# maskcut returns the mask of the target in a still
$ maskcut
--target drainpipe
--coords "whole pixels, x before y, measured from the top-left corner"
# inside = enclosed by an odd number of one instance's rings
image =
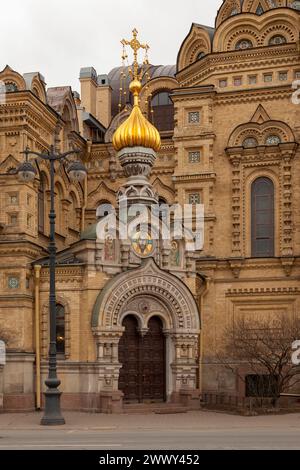
[[[39,410],[41,409],[41,362],[40,339],[40,277],[41,265],[35,265],[34,268],[35,293],[35,340],[36,362],[36,409]]]
[[[200,394],[202,397],[203,385],[203,379],[202,381],[203,373],[203,358],[204,354],[203,339],[203,321],[201,321],[200,338],[199,351],[199,382],[198,386],[199,388]],[[202,320],[203,316],[204,304],[204,298],[208,292],[210,287],[210,278],[206,278],[205,283],[205,285],[204,289],[201,294],[200,309],[201,320]]]

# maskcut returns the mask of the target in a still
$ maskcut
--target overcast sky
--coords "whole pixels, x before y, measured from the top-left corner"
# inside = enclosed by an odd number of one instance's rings
[[[71,85],[74,90],[80,91],[78,79],[80,67],[94,66],[98,74],[107,73],[114,67],[120,65],[121,48],[120,41],[123,37],[130,38],[133,27],[137,27],[140,33],[140,39],[150,45],[150,61],[154,64],[175,64],[178,50],[189,30],[192,22],[213,26],[218,7],[222,4],[222,0],[61,0],[13,0],[6,2],[2,0],[0,9],[1,19],[0,37],[1,51],[1,70],[7,64],[20,73],[40,71],[44,76],[48,87],[52,86]]]

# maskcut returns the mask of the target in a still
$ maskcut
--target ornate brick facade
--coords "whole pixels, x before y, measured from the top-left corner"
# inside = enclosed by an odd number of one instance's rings
[[[118,385],[118,343],[123,333],[122,318],[129,311],[135,311],[140,320],[140,331],[147,330],[147,322],[153,311],[162,318],[167,340],[167,399],[179,400],[189,392],[191,401],[195,391],[242,393],[232,375],[218,363],[217,356],[224,328],[241,315],[250,320],[277,315],[300,315],[299,281],[300,269],[300,194],[299,107],[292,100],[293,82],[300,77],[299,34],[299,1],[237,1],[225,0],[218,12],[215,29],[194,23],[178,53],[177,67],[153,68],[150,82],[144,86],[141,95],[141,108],[146,115],[149,107],[144,103],[149,93],[169,92],[174,106],[174,128],[161,132],[162,145],[151,173],[150,182],[161,199],[171,205],[175,202],[182,204],[199,199],[205,208],[205,243],[201,252],[189,257],[182,249],[178,264],[170,262],[170,247],[165,247],[156,261],[145,265],[131,254],[129,245],[118,245],[107,257],[104,245],[97,242],[94,227],[97,209],[103,201],[116,206],[118,190],[125,184],[126,177],[111,142],[115,130],[129,115],[131,103],[117,116],[116,105],[121,69],[99,77],[93,68],[81,69],[81,98],[65,86],[46,91],[43,77],[38,73],[21,75],[7,67],[0,73],[0,79],[6,86],[5,102],[0,105],[0,286],[0,332],[7,342],[7,363],[0,371],[0,397],[6,410],[34,409],[36,344],[34,331],[35,321],[39,318],[43,381],[46,375],[49,324],[47,251],[49,194],[49,173],[46,163],[39,162],[37,179],[32,183],[19,183],[16,172],[26,145],[36,151],[46,151],[53,142],[60,151],[75,147],[80,148],[89,172],[87,181],[81,185],[71,184],[65,171],[61,167],[56,174],[57,241],[59,249],[57,273],[57,302],[65,308],[65,354],[59,358],[59,375],[62,380],[63,404],[67,408],[121,411],[122,397]],[[270,256],[256,256],[253,250],[253,183],[260,178],[268,179],[274,186],[274,250]],[[34,262],[42,265],[40,280],[34,277]],[[137,309],[149,301],[149,310],[144,314]],[[35,317],[37,304],[40,315]]]

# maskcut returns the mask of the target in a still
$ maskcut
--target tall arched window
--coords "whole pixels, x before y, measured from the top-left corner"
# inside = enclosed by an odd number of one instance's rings
[[[168,215],[168,210],[166,206],[169,206],[165,198],[164,198],[160,196],[159,199],[159,208],[160,210],[159,215],[159,219],[161,220],[165,220],[165,219]]]
[[[65,309],[63,305],[57,303],[56,308],[56,343],[57,353],[60,354],[65,354]]]
[[[60,183],[56,183],[55,186],[55,205],[56,219],[55,224],[56,232],[61,234],[63,230],[63,223],[64,219],[63,208],[63,202],[62,204],[63,198],[63,191],[62,187]]]
[[[275,230],[274,225],[274,184],[269,178],[261,177],[254,181],[252,185],[251,205],[252,229],[252,257],[270,257],[274,256],[274,234]]]
[[[69,135],[72,130],[71,118],[71,114],[69,108],[66,106],[65,106],[62,117],[64,121],[63,134],[63,148],[65,151],[69,150]]]
[[[76,196],[72,190],[69,197],[71,204],[69,208],[69,228],[78,231],[79,229],[77,217],[77,213],[78,205]]]
[[[113,207],[111,203],[109,201],[105,200],[101,200],[97,205],[96,213],[96,217],[99,219],[105,217],[106,217],[112,213]]]
[[[45,173],[41,173],[40,178],[40,182],[38,194],[38,228],[39,232],[44,233],[45,231],[45,216],[46,218],[45,211],[46,210],[45,203],[46,179]]]
[[[174,129],[174,107],[173,103],[170,98],[170,92],[166,91],[163,91],[156,94],[152,99],[151,105],[153,110],[153,114],[154,124],[159,131],[169,131]]]

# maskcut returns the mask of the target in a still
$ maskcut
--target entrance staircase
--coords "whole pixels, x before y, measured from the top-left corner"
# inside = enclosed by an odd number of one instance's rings
[[[185,413],[189,410],[187,408],[179,404],[169,403],[123,403],[123,413],[126,414],[174,414]]]

